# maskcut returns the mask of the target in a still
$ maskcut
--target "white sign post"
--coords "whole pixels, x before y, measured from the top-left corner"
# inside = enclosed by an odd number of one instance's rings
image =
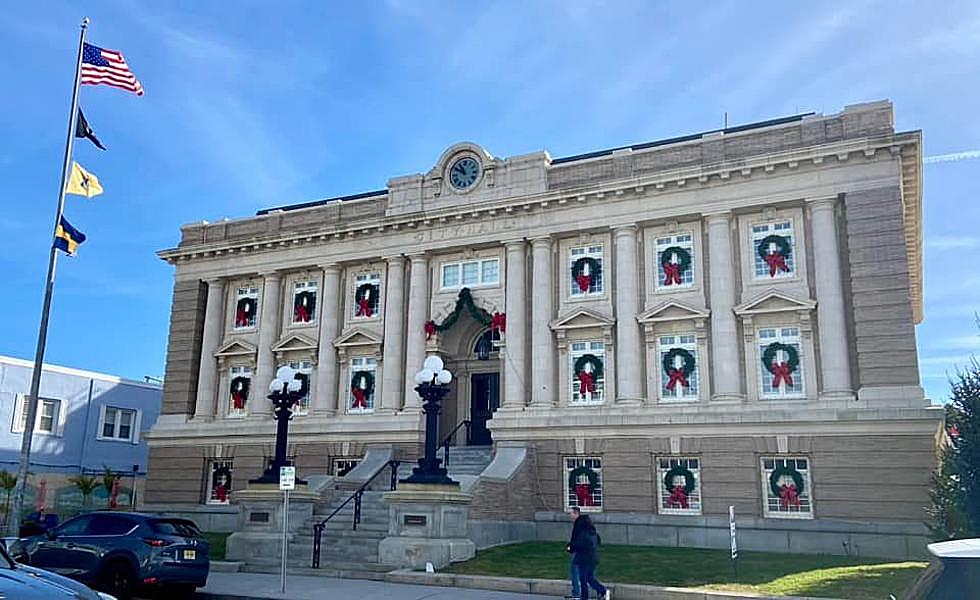
[[[288,523],[289,491],[295,489],[295,466],[284,466],[280,467],[279,488],[283,493],[282,537],[281,568],[281,593],[285,595],[286,589],[286,573],[288,542]]]
[[[730,532],[731,542],[731,558],[733,566],[735,578],[737,581],[737,562],[738,554],[736,538],[736,534],[735,515],[734,506],[730,504],[729,509]]]

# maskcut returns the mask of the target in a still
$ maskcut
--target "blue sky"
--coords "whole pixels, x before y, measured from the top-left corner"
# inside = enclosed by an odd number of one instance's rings
[[[107,193],[93,200],[69,196],[66,214],[89,238],[77,258],[60,261],[46,361],[135,377],[163,374],[173,270],[153,253],[176,244],[181,223],[245,216],[265,207],[382,188],[390,177],[428,170],[446,146],[462,139],[476,141],[501,157],[545,149],[555,157],[717,128],[726,110],[733,125],[806,111],[837,112],[849,103],[885,98],[894,101],[898,130],[923,129],[926,157],[935,157],[925,167],[926,321],[918,329],[923,385],[935,401],[947,397],[946,376],[980,348],[974,312],[980,309],[980,209],[977,172],[980,159],[980,120],[975,115],[980,82],[980,2],[851,1],[838,3],[697,3],[578,1],[465,3],[398,0],[350,3],[268,2],[91,2],[10,3],[0,15],[0,34],[6,43],[0,117],[0,178],[3,182],[0,257],[5,293],[0,298],[0,353],[32,359],[65,132],[78,22],[85,13],[93,19],[88,41],[123,52],[147,91],[141,98],[107,87],[83,86],[81,102],[90,123],[110,151],[102,153],[83,140],[76,144],[75,159],[100,177]]]

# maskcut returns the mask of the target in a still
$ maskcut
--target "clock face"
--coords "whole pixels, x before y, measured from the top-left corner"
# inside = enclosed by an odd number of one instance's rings
[[[465,157],[458,160],[451,166],[449,174],[450,181],[453,187],[461,190],[469,187],[475,183],[479,176],[480,166],[476,159],[469,157]]]

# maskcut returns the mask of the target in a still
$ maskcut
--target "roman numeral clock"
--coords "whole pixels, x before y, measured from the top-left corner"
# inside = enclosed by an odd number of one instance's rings
[[[467,190],[475,185],[480,175],[480,164],[477,159],[470,156],[465,156],[456,160],[449,169],[449,179],[452,187],[459,191]]]

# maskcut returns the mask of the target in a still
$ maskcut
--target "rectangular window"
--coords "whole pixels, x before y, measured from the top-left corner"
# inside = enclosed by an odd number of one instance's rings
[[[362,413],[373,412],[375,407],[375,400],[377,365],[377,360],[373,357],[352,357],[350,364],[350,372],[351,376],[348,387],[348,413]]]
[[[702,511],[700,466],[700,459],[695,457],[662,457],[657,460],[657,486],[659,502],[659,513],[666,514],[700,515]]]
[[[575,247],[570,249],[570,293],[572,297],[585,297],[591,295],[601,295],[603,291],[603,245],[593,245],[591,246]]]
[[[353,317],[357,319],[366,319],[379,317],[381,286],[381,274],[376,272],[371,273],[362,273],[355,276],[355,283],[354,300],[352,306]]]
[[[565,510],[578,506],[582,512],[601,512],[603,503],[602,472],[602,459],[597,457],[565,457],[564,462],[564,484]]]
[[[331,474],[338,477],[344,477],[360,463],[359,459],[341,458],[334,458],[332,464]]]
[[[659,337],[659,365],[661,380],[660,392],[662,400],[697,400],[699,393],[699,358],[695,334],[681,334]]]
[[[34,430],[36,433],[53,434],[57,432],[61,406],[61,401],[52,399],[40,398],[37,405]],[[26,429],[29,397],[25,394],[17,396],[18,400],[15,406],[15,412],[11,428],[12,432],[21,433]]]
[[[294,407],[292,414],[302,416],[308,414],[310,403],[310,389],[311,383],[312,363],[308,360],[302,361],[290,361],[288,364],[289,367],[297,371],[302,379],[304,379],[305,394]]]
[[[694,280],[694,254],[693,236],[689,233],[660,237],[656,239],[655,273],[656,287],[662,290],[674,290],[693,286]]]
[[[813,518],[812,493],[812,481],[810,476],[808,459],[804,457],[761,457],[764,506],[764,516],[776,518]]]
[[[258,308],[258,288],[251,286],[245,286],[238,288],[236,296],[235,317],[234,329],[245,329],[255,327],[256,323]]]
[[[252,368],[245,366],[234,366],[230,368],[229,403],[229,408],[228,412],[229,416],[238,417],[243,417],[247,415],[248,403],[251,392],[251,386]]]
[[[762,398],[787,398],[802,397],[804,393],[804,385],[799,328],[795,327],[762,328],[758,332],[760,359],[759,369]]]
[[[494,285],[499,283],[499,259],[491,258],[442,264],[441,289]]]
[[[604,382],[606,376],[604,354],[605,344],[600,341],[582,341],[571,343],[570,361],[571,385],[571,404],[578,405],[601,404],[604,399]]]
[[[778,222],[754,225],[752,229],[754,272],[755,280],[766,280],[793,277],[795,273],[795,238],[792,222],[787,220]]]
[[[232,487],[233,463],[229,460],[216,460],[209,463],[207,486],[205,499],[207,504],[229,504]]]
[[[105,406],[99,426],[99,439],[105,439],[127,441],[132,441],[135,427],[136,415],[137,411],[132,409],[128,409],[109,406]]]
[[[315,322],[318,285],[316,281],[299,281],[294,283],[292,324],[307,324]]]

